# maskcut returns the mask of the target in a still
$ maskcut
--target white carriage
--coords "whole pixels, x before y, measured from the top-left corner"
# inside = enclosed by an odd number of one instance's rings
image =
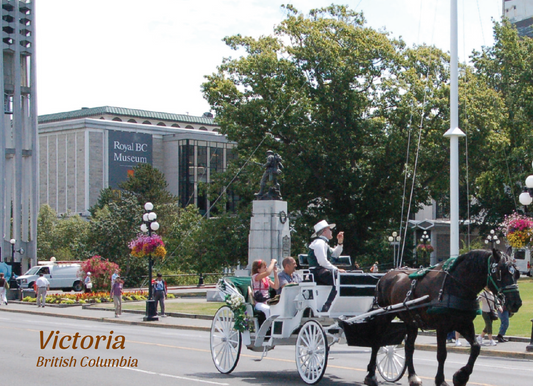
[[[238,363],[242,345],[253,351],[263,352],[262,357],[277,345],[295,345],[295,357],[297,369],[302,380],[308,384],[316,384],[324,375],[327,365],[329,347],[336,343],[346,343],[350,346],[358,346],[371,347],[378,338],[380,349],[377,362],[378,371],[386,381],[394,382],[400,379],[405,371],[405,359],[402,342],[406,333],[404,323],[391,323],[385,334],[373,335],[374,326],[372,319],[374,315],[405,307],[404,303],[387,308],[368,312],[373,303],[375,287],[382,274],[374,274],[353,271],[339,274],[335,282],[337,294],[328,312],[320,312],[331,290],[331,286],[318,285],[312,281],[307,281],[297,284],[290,284],[284,287],[277,304],[271,305],[271,316],[263,321],[260,314],[254,310],[253,298],[250,287],[251,277],[228,277],[221,279],[217,287],[223,294],[237,297],[244,303],[247,316],[252,327],[240,332],[235,327],[235,314],[231,307],[227,305],[221,307],[215,315],[212,323],[210,340],[212,359],[218,371],[222,373],[231,373]]]

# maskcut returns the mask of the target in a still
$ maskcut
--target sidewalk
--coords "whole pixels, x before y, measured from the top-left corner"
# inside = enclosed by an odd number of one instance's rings
[[[10,302],[8,306],[0,306],[0,311],[52,316],[83,320],[89,320],[121,324],[140,325],[149,327],[183,329],[206,331],[210,331],[212,317],[201,315],[194,315],[171,313],[166,317],[160,317],[158,321],[143,321],[144,311],[135,311],[123,310],[123,314],[119,318],[115,317],[112,304],[109,308],[98,308],[90,306],[71,306],[49,305],[43,308],[39,308],[34,304],[18,302]],[[509,342],[500,343],[496,346],[482,346],[480,355],[533,360],[533,352],[527,352],[526,347],[531,339],[520,337],[511,337]],[[192,288],[173,288],[171,292],[176,295],[177,299],[167,299],[165,303],[189,301],[206,301],[206,289]],[[417,350],[436,351],[436,339],[434,333],[420,332],[415,345]],[[462,346],[458,347],[453,344],[447,344],[448,352],[469,353],[469,346],[463,338],[460,339]]]

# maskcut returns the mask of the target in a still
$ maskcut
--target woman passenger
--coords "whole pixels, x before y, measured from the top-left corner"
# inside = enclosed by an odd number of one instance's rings
[[[256,304],[255,305],[255,309],[264,313],[266,318],[268,319],[270,315],[270,306],[266,303],[270,296],[269,295],[269,288],[271,287],[277,290],[279,287],[279,281],[277,268],[276,264],[278,260],[272,259],[268,267],[266,266],[266,262],[262,260],[255,260],[252,264],[252,288]],[[273,273],[274,271],[274,281],[271,280],[269,276]]]

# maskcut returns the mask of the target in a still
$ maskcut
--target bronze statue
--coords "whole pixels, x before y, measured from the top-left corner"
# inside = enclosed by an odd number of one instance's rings
[[[277,180],[277,175],[282,173],[283,166],[282,161],[282,157],[278,154],[273,152],[271,149],[266,152],[267,156],[266,164],[262,165],[265,169],[260,184],[260,191],[255,194],[256,199],[263,200],[281,200],[282,198],[280,192],[280,186]],[[268,188],[268,192],[265,192],[267,183],[267,180],[272,182],[272,186]]]

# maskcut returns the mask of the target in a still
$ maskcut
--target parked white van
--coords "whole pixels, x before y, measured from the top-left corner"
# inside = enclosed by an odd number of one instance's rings
[[[61,289],[67,291],[73,290],[76,291],[82,291],[83,287],[83,281],[77,276],[80,269],[80,264],[74,263],[63,263],[39,262],[39,265],[33,267],[23,275],[16,278],[20,288],[33,288],[33,285],[39,277],[40,273],[43,273],[50,283],[50,289]]]
[[[533,268],[531,265],[531,258],[530,247],[525,247],[527,248],[513,249],[513,258],[515,259],[515,263],[521,274],[524,274],[528,276],[532,275]]]

